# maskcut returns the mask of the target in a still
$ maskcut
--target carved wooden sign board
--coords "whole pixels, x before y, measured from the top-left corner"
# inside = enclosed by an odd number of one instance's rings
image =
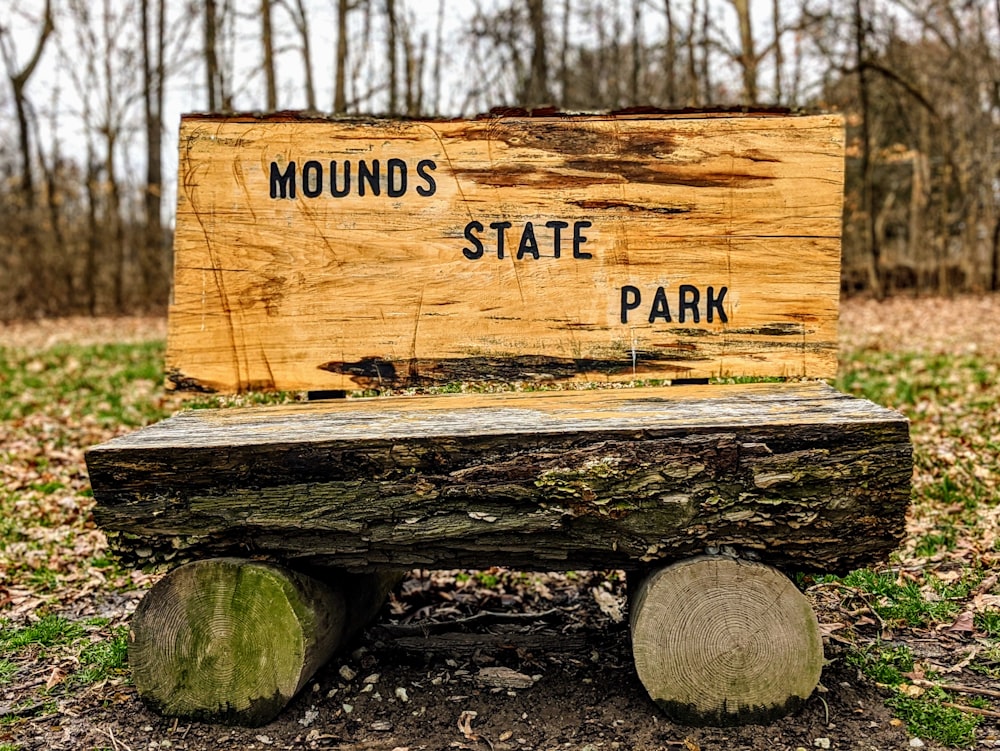
[[[467,121],[347,120],[278,116],[185,116],[181,126],[174,293],[170,310],[167,367],[175,387],[227,391],[258,389],[319,390],[438,384],[464,380],[585,380],[680,379],[743,375],[829,377],[835,374],[844,144],[842,120],[835,116],[617,116],[505,117]]]

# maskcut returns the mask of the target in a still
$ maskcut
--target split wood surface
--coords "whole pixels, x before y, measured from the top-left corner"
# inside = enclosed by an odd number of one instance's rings
[[[770,722],[800,707],[818,685],[824,660],[823,647],[817,620],[810,603],[787,577],[766,565],[719,556],[701,556],[663,568],[643,580],[630,603],[632,646],[637,674],[653,700],[673,719],[687,724],[724,726]]]
[[[897,413],[815,383],[380,398],[245,409],[191,411],[89,450],[86,458],[97,503],[95,515],[122,554],[146,562],[226,554],[260,554],[360,571],[386,567],[482,567],[498,564],[527,569],[640,568],[700,553],[708,546],[732,545],[785,569],[842,572],[885,559],[903,537],[912,463],[907,421]]]
[[[171,383],[177,388],[222,391],[359,389],[465,381],[670,379],[744,375],[829,378],[835,373],[843,178],[844,124],[839,116],[574,116],[463,121],[340,120],[277,115],[266,117],[187,117],[181,127],[174,285],[166,359]]]

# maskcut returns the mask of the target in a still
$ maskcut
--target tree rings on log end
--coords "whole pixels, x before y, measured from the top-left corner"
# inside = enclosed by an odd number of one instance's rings
[[[133,615],[128,658],[137,692],[148,706],[163,715],[256,727],[272,720],[336,649],[344,630],[344,597],[338,592],[309,577],[272,564],[229,558],[196,561],[170,572],[148,592]]]
[[[673,719],[687,724],[726,726],[771,722],[799,708],[818,684],[823,663],[823,648],[816,617],[808,600],[785,575],[766,565],[719,556],[702,556],[665,567],[642,581],[631,605],[632,647],[637,674],[653,700]]]

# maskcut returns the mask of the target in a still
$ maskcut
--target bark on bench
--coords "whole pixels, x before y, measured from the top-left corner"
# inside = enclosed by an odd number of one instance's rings
[[[292,562],[361,571],[390,567],[484,567],[498,563],[527,569],[640,568],[700,553],[708,546],[733,546],[782,569],[842,572],[885,559],[903,537],[911,468],[907,421],[897,413],[839,393],[824,384],[802,383],[354,400],[263,408],[188,412],[88,451],[87,461],[98,499],[96,517],[125,558],[148,562],[222,555],[265,555]]]

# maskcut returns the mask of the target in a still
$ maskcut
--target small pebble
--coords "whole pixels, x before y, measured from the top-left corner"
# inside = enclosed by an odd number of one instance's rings
[[[829,738],[825,737],[821,737],[814,739],[813,746],[822,749],[831,749],[831,742]]]
[[[339,670],[339,674],[342,679],[348,682],[352,681],[357,677],[357,672],[355,671],[347,665],[342,665]]]
[[[910,740],[909,745],[912,748],[922,748],[926,745],[920,738],[915,737]]]
[[[397,687],[394,693],[395,697],[402,703],[408,703],[409,699],[407,691],[405,687]]]

